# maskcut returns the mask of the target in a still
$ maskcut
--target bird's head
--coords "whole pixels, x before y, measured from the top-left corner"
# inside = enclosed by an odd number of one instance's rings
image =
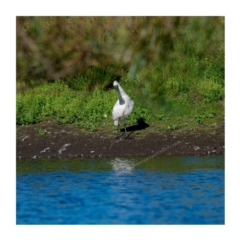
[[[114,88],[117,88],[119,85],[120,84],[116,81],[114,81],[113,84]]]

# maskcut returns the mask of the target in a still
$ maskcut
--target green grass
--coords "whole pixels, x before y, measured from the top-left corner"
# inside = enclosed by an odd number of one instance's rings
[[[53,117],[58,124],[76,124],[82,128],[91,131],[96,131],[103,125],[114,128],[111,118],[112,109],[117,99],[117,95],[114,89],[104,90],[99,88],[91,92],[77,91],[70,88],[63,82],[59,80],[53,83],[48,83],[17,94],[17,124],[27,124],[40,122],[46,117]],[[224,110],[223,101],[208,101],[208,96],[201,95],[200,88],[197,96],[195,91],[194,94],[195,100],[191,102],[191,87],[188,93],[184,93],[176,96],[174,91],[162,102],[156,102],[151,106],[148,101],[142,101],[143,99],[139,98],[139,92],[132,88],[128,88],[126,80],[121,84],[125,90],[131,96],[135,103],[133,113],[128,117],[127,124],[132,125],[137,124],[138,120],[142,119],[151,126],[158,125],[158,130],[175,130],[194,127],[195,125],[206,124],[210,125],[215,122],[218,122],[224,118]],[[42,136],[42,131],[38,133]]]
[[[17,17],[17,80],[17,124],[27,124],[41,122],[45,117],[50,117],[60,124],[74,124],[89,131],[95,131],[103,127],[115,130],[111,117],[112,108],[117,100],[117,95],[112,86],[112,82],[117,78],[121,85],[134,101],[134,109],[127,121],[128,125],[134,125],[141,119],[158,131],[175,131],[183,129],[195,129],[202,126],[215,124],[224,119],[224,89],[225,85],[224,60],[224,17],[172,17],[168,18],[150,17],[123,18],[119,17],[95,18],[62,17],[58,18],[52,17],[45,18],[37,17]],[[58,31],[60,24],[62,31]]]
[[[59,124],[74,123],[86,129],[94,131],[101,123],[105,116],[109,116],[111,111],[111,107],[113,103],[113,93],[104,93],[103,90],[97,90],[91,93],[76,91],[71,89],[61,81],[57,81],[54,83],[44,84],[40,86],[23,93],[17,94],[17,124],[23,124],[36,123],[40,121],[45,117],[53,117]]]

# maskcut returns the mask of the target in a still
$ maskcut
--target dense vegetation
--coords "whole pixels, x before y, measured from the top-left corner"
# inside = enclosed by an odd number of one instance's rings
[[[46,117],[52,117],[59,123],[75,123],[85,129],[96,130],[101,125],[113,125],[111,118],[111,110],[118,97],[112,88],[112,81],[117,79],[135,102],[134,112],[129,116],[128,124],[134,124],[141,119],[151,124],[159,124],[159,130],[173,130],[183,128],[189,128],[202,123],[211,124],[224,119],[224,17],[219,17],[17,17],[17,124],[26,124],[39,122]]]

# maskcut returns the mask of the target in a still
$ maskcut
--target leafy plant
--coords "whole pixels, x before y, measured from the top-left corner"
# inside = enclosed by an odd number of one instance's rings
[[[167,125],[169,126],[165,127],[165,130],[177,130],[179,127],[175,124],[171,124],[173,125]]]
[[[204,96],[204,101],[207,102],[212,102],[220,100],[222,100],[224,96],[224,90],[223,86],[222,86],[218,83],[217,83],[212,80],[208,79],[201,82],[199,88],[200,93]]]
[[[46,134],[47,133],[46,129],[39,129],[37,128],[35,129],[40,136],[42,136]]]
[[[200,115],[196,115],[198,116],[195,116],[195,122],[199,124],[202,124],[204,119],[204,116]]]

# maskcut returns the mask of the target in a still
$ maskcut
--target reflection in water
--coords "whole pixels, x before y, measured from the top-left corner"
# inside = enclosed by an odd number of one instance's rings
[[[112,168],[116,173],[117,174],[131,173],[133,170],[135,166],[136,165],[132,162],[126,159],[123,159],[117,158],[113,160],[112,159],[110,163],[112,166]]]
[[[224,156],[209,156],[207,157],[169,157],[149,158],[146,162],[141,159],[129,159],[117,158],[108,160],[104,159],[45,160],[17,160],[17,224],[224,224]]]

